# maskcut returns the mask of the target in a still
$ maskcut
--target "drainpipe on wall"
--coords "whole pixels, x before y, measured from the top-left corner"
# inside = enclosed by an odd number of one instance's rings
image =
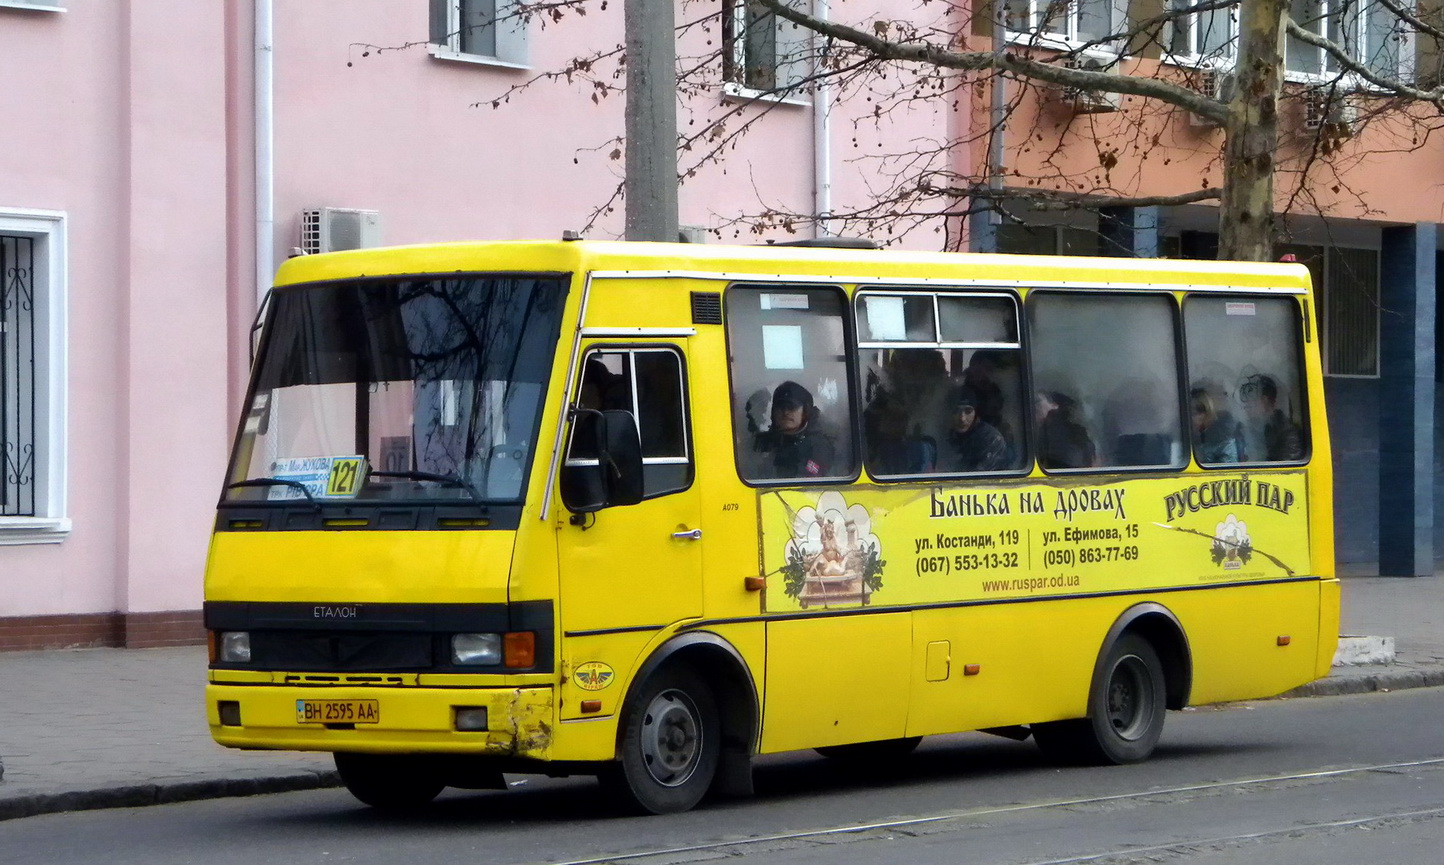
[[[826,80],[821,77],[825,72],[824,48],[826,44],[826,38],[814,32],[812,36],[814,48],[813,71],[817,77],[813,99],[814,200],[815,226],[815,237],[826,237],[831,234],[828,225],[831,208],[830,112],[830,88]],[[829,0],[814,0],[813,13],[818,20],[828,22],[830,13]]]
[[[275,269],[274,239],[273,74],[273,0],[255,0],[254,42],[255,182],[255,259],[257,300],[258,308],[269,289]]]

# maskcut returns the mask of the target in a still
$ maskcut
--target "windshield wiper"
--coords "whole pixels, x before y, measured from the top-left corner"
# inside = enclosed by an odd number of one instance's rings
[[[428,472],[411,470],[405,471],[378,471],[374,470],[368,473],[370,477],[390,477],[411,479],[436,482],[453,486],[463,489],[476,501],[482,501],[483,497],[479,493],[467,479],[459,475],[446,475]]]
[[[300,490],[311,505],[320,510],[320,503],[303,483],[293,480],[269,477],[244,480],[227,484],[224,489],[229,490],[237,488],[286,486]]]

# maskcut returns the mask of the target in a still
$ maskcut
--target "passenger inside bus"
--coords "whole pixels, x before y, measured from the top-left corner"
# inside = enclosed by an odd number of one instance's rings
[[[1077,403],[1068,395],[1055,391],[1039,391],[1035,398],[1035,409],[1039,435],[1038,448],[1039,462],[1045,469],[1065,469],[1094,467],[1097,463],[1097,450],[1086,428],[1080,421]]]
[[[834,459],[835,450],[831,437],[819,429],[819,413],[810,391],[794,381],[784,381],[772,393],[769,429],[754,434],[753,449],[764,458],[756,476],[775,478],[798,478],[829,476]]]
[[[945,472],[975,472],[1004,470],[1011,467],[1008,445],[996,427],[982,418],[980,410],[982,399],[974,389],[965,385],[957,390],[953,397],[953,422],[948,438],[948,446],[938,468]]]
[[[1242,432],[1240,425],[1229,412],[1219,410],[1214,395],[1205,387],[1195,387],[1190,392],[1190,404],[1196,457],[1200,463],[1209,464],[1232,463],[1240,462],[1245,458],[1241,451]]]
[[[1017,441],[1015,432],[1005,415],[1006,399],[1004,389],[999,380],[1004,377],[1006,369],[1015,364],[1017,351],[975,350],[963,372],[963,383],[976,393],[978,400],[977,409],[979,418],[993,427],[1001,434],[1011,453],[1017,451]],[[1015,371],[1009,378],[1016,380],[1017,376]]]
[[[1264,459],[1271,461],[1292,461],[1303,458],[1302,436],[1299,426],[1287,417],[1278,406],[1278,384],[1271,375],[1257,374],[1248,378],[1240,389],[1243,403],[1255,432],[1264,443],[1265,452]]]
[[[885,475],[932,473],[937,467],[939,439],[945,435],[951,424],[950,409],[947,402],[950,384],[943,356],[933,349],[895,349],[890,352],[874,394],[863,414],[869,466],[878,474]]]
[[[1177,413],[1176,402],[1164,398],[1163,394],[1168,388],[1157,378],[1132,376],[1117,384],[1104,405],[1104,442],[1112,442],[1111,464],[1119,466],[1158,466],[1175,464],[1177,436],[1165,431],[1177,430]]]

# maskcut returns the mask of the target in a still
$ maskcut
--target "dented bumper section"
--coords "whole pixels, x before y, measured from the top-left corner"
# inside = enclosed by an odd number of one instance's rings
[[[555,715],[553,687],[467,688],[377,688],[355,687],[313,688],[274,686],[211,684],[207,686],[207,714],[212,736],[220,744],[236,748],[391,753],[402,752],[459,753],[544,760],[552,757],[552,727]]]

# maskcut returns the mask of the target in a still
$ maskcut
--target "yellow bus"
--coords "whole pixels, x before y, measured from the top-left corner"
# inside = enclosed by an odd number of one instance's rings
[[[752,756],[808,748],[842,760],[903,754],[923,736],[977,730],[1028,738],[1058,762],[1129,763],[1151,755],[1169,708],[1276,695],[1327,673],[1337,639],[1340,591],[1333,569],[1331,469],[1313,296],[1302,265],[894,252],[853,248],[644,244],[561,240],[412,246],[293,258],[278,272],[215,526],[206,576],[205,618],[213,646],[205,705],[214,739],[230,747],[334,752],[341,779],[356,797],[378,808],[419,806],[447,787],[503,786],[502,773],[593,774],[638,812],[691,809],[706,792],[748,793]]]

